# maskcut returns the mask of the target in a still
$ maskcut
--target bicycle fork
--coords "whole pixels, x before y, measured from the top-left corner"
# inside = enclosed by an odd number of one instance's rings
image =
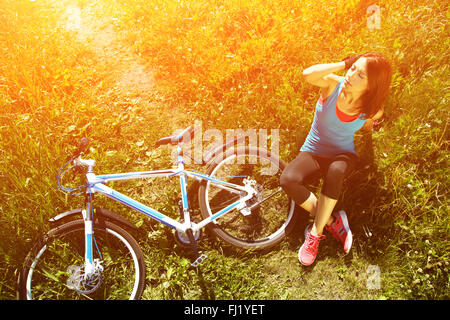
[[[84,276],[85,280],[94,274],[98,270],[102,271],[102,267],[100,263],[101,258],[100,251],[99,253],[100,259],[94,259],[93,246],[95,242],[93,223],[94,225],[93,218],[92,192],[89,187],[86,197],[86,210],[82,210],[83,220],[84,220],[85,246],[85,255]],[[98,252],[100,250],[97,248]]]
[[[82,211],[84,223],[85,239],[85,277],[93,273],[95,269],[93,257],[93,235],[94,237],[93,227],[92,206],[91,202],[87,201],[86,210]]]

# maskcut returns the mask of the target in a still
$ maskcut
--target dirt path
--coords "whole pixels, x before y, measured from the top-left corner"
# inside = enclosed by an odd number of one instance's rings
[[[147,99],[155,92],[153,75],[150,69],[146,66],[145,61],[134,52],[132,48],[120,41],[113,27],[113,18],[96,14],[94,6],[99,4],[95,4],[81,8],[77,6],[69,6],[66,10],[66,14],[63,18],[64,27],[68,30],[75,31],[77,36],[81,42],[87,43],[92,50],[96,55],[100,64],[110,70],[109,77],[115,84],[111,89],[123,96],[132,96],[138,99]]]

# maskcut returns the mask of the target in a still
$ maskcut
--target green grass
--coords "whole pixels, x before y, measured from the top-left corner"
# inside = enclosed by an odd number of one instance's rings
[[[280,157],[288,162],[294,158],[309,129],[318,90],[302,81],[302,69],[313,64],[338,61],[349,54],[379,50],[393,62],[394,76],[381,129],[370,134],[357,134],[356,140],[362,166],[346,180],[346,187],[337,205],[349,214],[355,241],[351,254],[344,257],[337,243],[329,236],[323,243],[316,263],[310,268],[301,267],[297,260],[297,251],[303,240],[303,231],[307,218],[303,211],[296,229],[283,243],[268,252],[254,253],[232,249],[208,235],[200,247],[209,256],[199,272],[186,271],[190,254],[176,244],[169,229],[123,207],[98,197],[98,204],[126,216],[141,228],[137,236],[147,261],[147,285],[143,299],[449,299],[449,161],[449,102],[448,5],[442,2],[381,0],[381,30],[369,30],[366,26],[366,1],[321,1],[182,1],[105,0],[97,3],[85,0],[43,1],[0,1],[0,5],[0,198],[0,299],[14,299],[17,273],[26,254],[35,240],[50,227],[46,220],[65,210],[81,206],[82,199],[67,197],[58,191],[55,177],[58,169],[83,135],[90,139],[90,155],[102,173],[166,168],[171,166],[171,148],[152,148],[155,140],[201,120],[203,130],[249,128],[280,129]],[[116,183],[112,186],[173,217],[177,217],[178,183],[156,180],[133,183]],[[83,17],[81,29],[66,28],[69,6],[79,6]],[[380,288],[369,289],[373,279],[372,265],[380,269]],[[126,81],[140,77],[153,83],[151,91],[145,86]],[[368,226],[374,235],[368,239],[365,235],[363,226]]]

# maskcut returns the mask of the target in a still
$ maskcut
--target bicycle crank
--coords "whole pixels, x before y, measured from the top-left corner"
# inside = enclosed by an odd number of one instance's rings
[[[189,238],[187,234],[176,230],[174,234],[175,239],[177,243],[183,247],[187,247],[186,248],[193,246],[192,245]],[[202,236],[202,232],[203,231],[199,230],[194,233],[195,242],[196,241],[198,242],[201,241]]]

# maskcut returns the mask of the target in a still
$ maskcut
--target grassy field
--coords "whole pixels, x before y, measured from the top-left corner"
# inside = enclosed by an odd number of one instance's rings
[[[391,92],[385,104],[385,114],[381,127],[369,134],[357,134],[356,141],[361,161],[359,169],[349,177],[337,206],[347,211],[355,239],[351,253],[345,257],[336,241],[330,237],[323,241],[315,264],[307,269],[298,263],[297,254],[308,218],[299,208],[297,214],[301,216],[294,232],[276,248],[266,252],[247,252],[236,250],[207,235],[200,248],[210,256],[198,272],[187,272],[190,254],[176,244],[171,231],[124,207],[99,198],[97,203],[127,217],[141,228],[137,236],[147,260],[147,286],[142,299],[449,299],[450,235],[448,191],[449,187],[449,24],[450,12],[446,2],[418,0],[393,1],[307,0],[303,1],[213,0],[186,1],[164,0],[35,0],[0,0],[0,254],[0,299],[14,299],[18,270],[33,241],[50,228],[47,220],[61,212],[81,205],[83,199],[68,197],[58,191],[55,177],[58,169],[83,136],[90,139],[90,155],[102,173],[166,168],[172,165],[172,151],[169,147],[153,148],[155,140],[199,121],[203,130],[250,129],[279,129],[279,156],[287,162],[294,158],[309,129],[319,91],[302,80],[302,70],[312,64],[341,61],[347,55],[371,51],[380,51],[391,60],[394,70]],[[169,215],[177,217],[177,181],[141,181],[137,183],[114,184],[117,188]],[[381,22],[378,29],[369,27],[367,9],[370,4],[378,4]],[[372,236],[366,236],[365,228],[371,229]]]

